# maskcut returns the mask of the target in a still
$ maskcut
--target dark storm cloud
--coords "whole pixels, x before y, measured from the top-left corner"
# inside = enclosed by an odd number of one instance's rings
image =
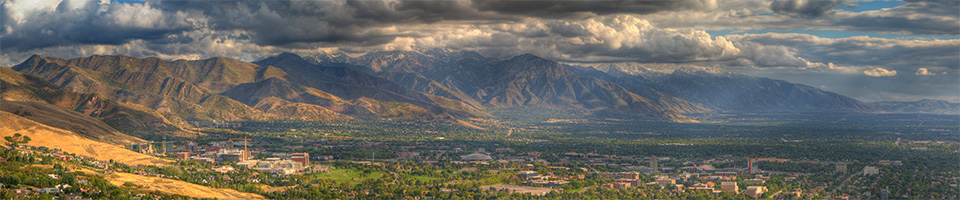
[[[518,22],[530,17],[565,18],[571,13],[605,14],[616,13],[651,13],[668,10],[691,9],[707,9],[716,6],[713,0],[655,1],[469,1],[465,0],[439,1],[412,0],[404,1],[378,1],[349,1],[184,1],[162,2],[167,10],[185,11],[193,9],[199,9],[210,18],[210,27],[219,30],[241,29],[251,31],[256,44],[286,46],[284,45],[323,42],[345,42],[368,46],[383,44],[400,35],[378,31],[375,29],[397,25],[416,25],[429,26],[435,23],[450,21],[468,21],[476,23]],[[553,29],[564,34],[578,34],[568,29]]]
[[[166,13],[148,4],[117,4],[101,5],[91,1],[71,2],[72,1],[54,2],[46,7],[38,6],[32,9],[37,10],[44,10],[50,12],[33,12],[25,9],[20,5],[33,3],[40,4],[42,2],[24,2],[5,2],[2,7],[3,31],[0,35],[3,39],[2,49],[10,49],[20,51],[46,47],[65,46],[80,44],[107,44],[111,45],[122,44],[135,39],[151,40],[164,38],[168,34],[181,32],[190,28],[192,23],[187,16],[181,13]]]
[[[777,0],[770,3],[770,9],[777,15],[796,17],[800,21],[789,19],[766,22],[766,27],[781,27],[781,29],[821,29],[825,28],[859,32],[871,32],[903,34],[956,35],[960,35],[960,1],[954,0],[906,0],[903,5],[887,9],[858,12],[845,11],[835,9],[841,6],[854,7],[843,0]]]
[[[799,16],[799,17],[812,18],[819,17],[833,11],[834,8],[845,4],[842,0],[774,0],[771,5],[771,10],[778,14],[783,14]]]
[[[868,32],[884,32],[918,34],[945,35],[960,35],[960,1],[952,0],[946,0],[944,1],[908,1],[903,5],[885,10],[881,11],[870,11],[858,13],[839,13],[830,19],[832,25],[839,26],[851,31]]]

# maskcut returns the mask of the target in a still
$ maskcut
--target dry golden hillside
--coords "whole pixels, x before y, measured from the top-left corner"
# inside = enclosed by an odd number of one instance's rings
[[[82,113],[60,107],[43,102],[33,101],[27,101],[25,102],[0,100],[0,110],[12,113],[44,125],[73,132],[92,140],[121,145],[136,142],[141,142],[144,140],[127,135],[116,130],[105,123],[93,117],[87,116]]]
[[[77,134],[73,132],[48,126],[26,118],[4,111],[0,111],[0,137],[10,136],[17,133],[28,136],[32,139],[28,144],[34,146],[43,146],[60,149],[64,151],[84,156],[89,156],[99,160],[112,160],[131,165],[166,165],[169,161],[138,153],[125,149],[120,145],[111,144],[95,141]]]
[[[231,189],[214,188],[176,180],[154,177],[143,176],[126,173],[114,173],[106,176],[106,179],[115,185],[121,185],[128,182],[144,187],[143,190],[152,191],[157,191],[172,194],[179,194],[197,198],[235,199],[267,199],[257,194],[241,192]]]

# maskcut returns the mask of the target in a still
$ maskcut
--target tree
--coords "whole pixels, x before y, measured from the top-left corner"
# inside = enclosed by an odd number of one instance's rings
[[[4,139],[8,145],[12,148],[17,148],[21,144],[25,144],[32,140],[31,139],[30,137],[21,135],[20,133],[16,133],[12,136],[8,136],[4,137]]]

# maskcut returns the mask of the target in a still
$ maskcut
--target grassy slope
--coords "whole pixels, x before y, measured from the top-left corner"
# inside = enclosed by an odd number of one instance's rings
[[[31,114],[21,116],[44,125],[73,132],[80,136],[93,140],[118,145],[126,144],[134,142],[141,142],[144,140],[124,134],[112,128],[105,123],[82,113],[62,108],[42,102],[21,102],[0,100],[0,104],[2,104],[1,110],[11,113],[24,113],[28,112]]]
[[[166,165],[168,161],[154,157],[138,153],[122,148],[122,146],[95,141],[81,136],[73,132],[48,126],[26,118],[4,111],[0,111],[0,131],[0,136],[10,136],[16,133],[20,133],[33,139],[27,144],[35,146],[44,146],[52,148],[58,148],[64,151],[79,155],[92,157],[99,160],[114,160],[123,163],[133,165]]]
[[[231,189],[215,188],[199,185],[182,181],[163,178],[143,176],[126,173],[113,173],[105,177],[110,183],[118,186],[128,182],[145,187],[142,189],[149,191],[158,191],[164,193],[185,195],[196,198],[238,199],[267,199],[257,194],[241,192]]]

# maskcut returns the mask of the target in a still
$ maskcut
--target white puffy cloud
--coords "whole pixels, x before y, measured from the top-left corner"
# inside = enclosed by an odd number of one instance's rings
[[[929,76],[936,75],[936,73],[934,73],[930,72],[927,68],[918,68],[915,74],[915,75],[924,76]]]
[[[438,46],[454,49],[478,51],[490,56],[503,57],[527,53],[533,53],[537,55],[564,61],[608,61],[612,60],[672,62],[725,59],[740,56],[740,49],[724,37],[714,37],[703,31],[687,29],[659,28],[644,20],[631,15],[611,15],[609,16],[597,16],[576,20],[554,20],[532,19],[519,23],[503,23],[469,26],[453,26],[417,39],[420,44],[431,44],[420,48]]]
[[[868,76],[879,77],[890,76],[894,76],[898,73],[897,72],[896,70],[889,70],[882,68],[877,67],[869,70],[863,71],[864,74]]]

